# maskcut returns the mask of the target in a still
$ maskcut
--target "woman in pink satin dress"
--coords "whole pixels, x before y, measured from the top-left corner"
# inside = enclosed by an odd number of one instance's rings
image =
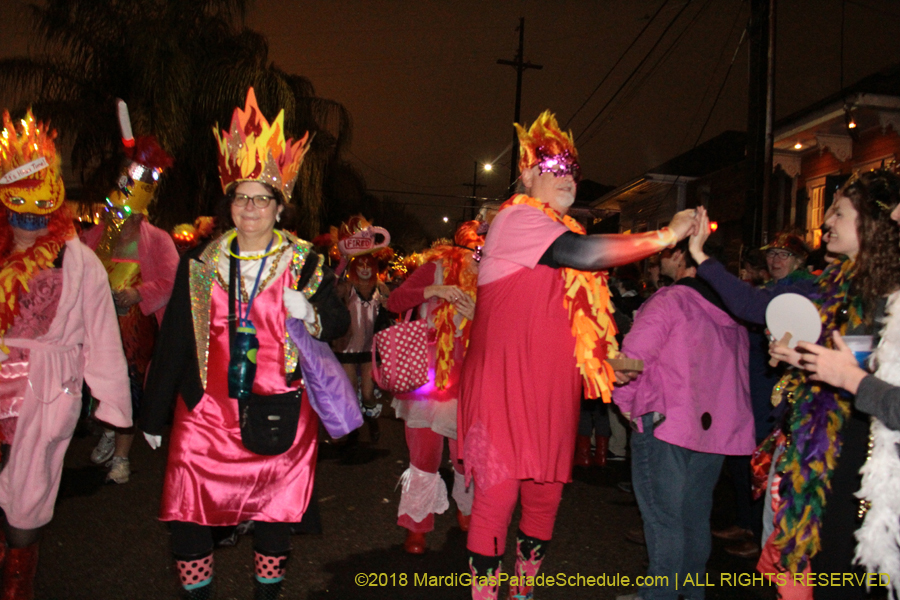
[[[213,575],[213,542],[210,527],[253,522],[255,561],[255,599],[276,598],[280,592],[290,545],[291,524],[300,522],[310,502],[316,461],[318,420],[302,387],[297,348],[285,331],[288,317],[302,320],[309,334],[326,341],[345,333],[350,318],[334,291],[334,277],[308,243],[274,227],[281,221],[288,222],[291,194],[307,139],[284,141],[280,114],[271,127],[261,115],[251,88],[245,110],[236,109],[231,128],[220,137],[220,175],[225,195],[221,217],[235,227],[215,240],[186,254],[181,261],[150,369],[139,423],[152,447],[159,444],[172,400],[177,396],[160,515],[170,526],[172,547],[184,595],[190,599],[210,598]],[[266,454],[252,452],[246,445],[245,419],[239,413],[239,392],[229,388],[229,368],[243,355],[230,338],[252,331],[259,349],[247,355],[256,365],[250,401],[271,401],[276,396],[299,403],[299,417],[289,447]],[[240,325],[232,332],[230,314]]]

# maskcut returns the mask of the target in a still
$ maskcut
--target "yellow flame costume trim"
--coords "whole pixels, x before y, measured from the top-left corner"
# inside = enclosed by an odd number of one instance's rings
[[[546,109],[527,130],[519,124],[514,124],[520,144],[519,172],[523,172],[541,161],[538,155],[538,148],[543,148],[547,154],[553,155],[568,152],[572,159],[577,161],[578,155],[571,132],[565,133],[560,130],[555,115]]]
[[[613,368],[606,362],[606,358],[615,358],[618,354],[618,345],[615,339],[617,331],[612,315],[613,310],[608,285],[608,275],[604,272],[589,272],[563,267],[562,272],[565,288],[564,306],[569,316],[572,334],[575,338],[575,356],[578,368],[583,377],[585,399],[601,398],[608,404],[611,400],[611,392],[615,378]],[[518,194],[503,204],[500,210],[516,205],[528,205],[538,209],[555,221],[563,224],[571,231],[584,235],[585,229],[576,221],[568,216],[561,216],[546,204],[524,194]]]
[[[284,128],[284,109],[280,111],[274,121],[270,125],[259,109],[253,87],[248,90],[244,109],[235,108],[229,131],[218,131],[218,124],[212,129],[218,144],[219,173],[223,192],[228,193],[231,187],[240,183],[250,181],[267,184],[282,193],[286,202],[290,202],[297,177],[304,157],[309,148],[310,135],[308,131],[300,140],[285,139]]]

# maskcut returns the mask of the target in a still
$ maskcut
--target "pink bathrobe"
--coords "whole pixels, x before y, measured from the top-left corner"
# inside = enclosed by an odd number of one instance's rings
[[[86,381],[99,402],[95,417],[117,427],[129,427],[132,423],[130,388],[125,359],[106,271],[92,251],[77,239],[67,241],[62,268],[62,282],[55,313],[45,332],[34,337],[6,337],[4,341],[13,353],[18,349],[28,349],[28,362],[14,365],[8,360],[0,369],[2,381],[17,369],[27,373],[26,385],[0,385],[0,408],[14,406],[18,415],[8,463],[0,473],[0,504],[11,526],[23,529],[34,529],[51,521],[62,472],[64,456],[80,415],[82,380]],[[51,276],[46,270],[35,277]],[[17,331],[18,318],[11,331]]]

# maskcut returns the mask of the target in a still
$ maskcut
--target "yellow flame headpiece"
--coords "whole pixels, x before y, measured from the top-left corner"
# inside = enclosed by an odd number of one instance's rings
[[[61,165],[53,141],[57,132],[48,130],[43,123],[37,122],[29,108],[25,118],[16,127],[11,120],[8,111],[3,112],[3,128],[0,132],[0,202],[10,211],[24,215],[32,215],[36,217],[20,217],[19,221],[39,220],[43,224],[47,216],[64,204],[65,191],[61,173]],[[27,226],[17,222],[18,226]]]
[[[571,132],[564,133],[560,129],[554,114],[546,109],[531,126],[528,130],[518,124],[514,124],[518,135],[520,147],[520,156],[518,166],[521,173],[537,164],[542,174],[550,172],[557,176],[572,175],[576,181],[580,178],[580,168],[578,162],[578,155]]]
[[[227,194],[233,185],[249,181],[267,184],[282,193],[286,202],[290,201],[302,161],[309,148],[309,132],[296,142],[292,139],[284,139],[284,109],[270,125],[260,111],[252,86],[248,91],[244,109],[235,108],[229,131],[218,131],[218,125],[212,129],[218,143],[219,173],[223,191]]]

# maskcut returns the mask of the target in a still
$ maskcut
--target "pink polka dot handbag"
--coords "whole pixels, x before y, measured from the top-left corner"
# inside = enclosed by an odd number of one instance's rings
[[[406,313],[405,320],[375,334],[372,352],[372,377],[380,389],[393,393],[404,393],[418,388],[428,383],[427,335],[428,327],[426,319],[410,321],[412,310]]]

